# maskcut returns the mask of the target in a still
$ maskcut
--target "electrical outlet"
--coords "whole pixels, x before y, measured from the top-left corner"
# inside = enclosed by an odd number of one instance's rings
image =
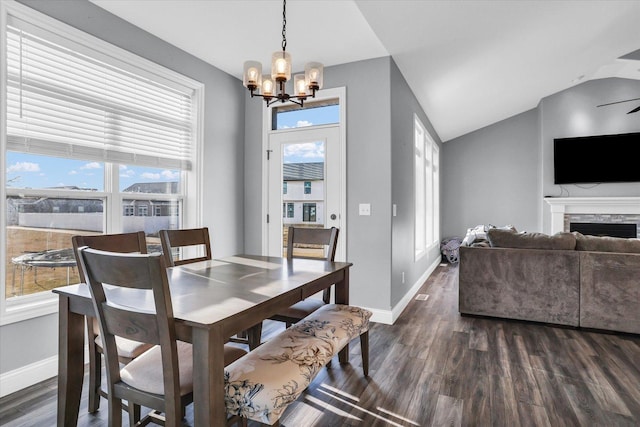
[[[371,205],[367,203],[365,204],[359,204],[359,215],[364,216],[370,216],[371,214]]]

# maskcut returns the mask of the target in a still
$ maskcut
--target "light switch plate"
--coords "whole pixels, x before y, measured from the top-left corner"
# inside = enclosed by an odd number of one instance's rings
[[[371,208],[370,204],[366,203],[367,204],[359,204],[359,215],[364,216],[370,216],[371,214]]]

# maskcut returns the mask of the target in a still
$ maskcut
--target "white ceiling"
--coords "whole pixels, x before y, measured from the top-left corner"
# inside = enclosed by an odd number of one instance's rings
[[[386,0],[290,0],[287,5],[287,51],[292,54],[294,71],[302,70],[304,62],[319,61],[326,66],[391,55],[409,84],[441,139],[446,141],[535,107],[542,98],[589,79],[616,77],[640,79],[640,61],[617,58],[640,49],[640,0],[503,1],[493,0],[450,1]],[[271,52],[281,49],[282,2],[277,0],[90,0],[95,4],[232,75],[241,78],[243,61],[253,59],[269,65]],[[640,98],[640,93],[629,94],[629,98]]]

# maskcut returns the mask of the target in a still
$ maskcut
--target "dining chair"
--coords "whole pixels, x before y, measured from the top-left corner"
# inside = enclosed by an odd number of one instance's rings
[[[172,230],[164,229],[159,231],[163,252],[167,266],[171,267],[179,265],[212,259],[212,254],[208,228],[203,226],[203,228],[185,229]],[[184,258],[184,248],[202,246],[204,250],[204,256],[188,258]],[[179,253],[174,254],[174,250]]]
[[[78,251],[80,266],[89,284],[93,305],[97,315],[104,346],[105,363],[107,367],[107,383],[109,408],[108,415],[109,426],[120,427],[122,423],[122,400],[128,401],[130,425],[145,425],[149,422],[157,422],[169,427],[181,425],[184,407],[193,401],[193,388],[192,345],[176,340],[176,330],[165,261],[161,254],[128,254],[96,250],[82,246]],[[116,337],[152,344],[151,348],[121,368],[116,345]],[[149,306],[126,305],[126,293],[151,293],[144,301],[149,301]],[[225,346],[225,365],[229,364],[246,354],[244,350],[235,347]],[[144,419],[138,422],[133,415],[139,412],[140,405],[153,409]]]
[[[198,262],[212,259],[212,253],[208,228],[204,227],[202,228],[170,230],[164,229],[159,231],[161,242],[166,263],[169,266],[175,266]],[[260,344],[261,332],[261,324],[253,327],[246,331],[241,332],[235,336],[230,338],[229,341],[248,345],[251,351]],[[204,256],[188,258],[176,258],[175,249],[195,246],[204,246]]]
[[[81,283],[88,283],[80,266],[80,260],[78,250],[81,246],[100,250],[114,252],[147,254],[147,248],[145,235],[143,231],[129,233],[98,235],[76,235],[71,238]],[[99,332],[97,317],[86,317],[89,357],[89,369],[88,412],[93,413],[99,410],[101,396],[107,399],[107,394],[101,387],[103,342]],[[117,351],[121,363],[128,363],[153,346],[152,345],[118,337],[116,341]]]
[[[337,241],[339,233],[339,229],[335,227],[327,228],[311,228],[289,227],[288,229],[286,258],[290,259],[295,258],[322,259],[334,262],[337,246]],[[331,287],[327,287],[323,292],[322,300],[312,298],[308,298],[289,307],[270,317],[271,320],[285,322],[288,327],[306,317],[324,305],[330,303],[331,297]]]

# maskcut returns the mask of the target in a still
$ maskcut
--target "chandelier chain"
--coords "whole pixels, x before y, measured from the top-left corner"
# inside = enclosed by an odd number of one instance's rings
[[[287,42],[286,39],[286,0],[283,0],[283,17],[282,38],[282,47],[283,53],[286,49]]]

